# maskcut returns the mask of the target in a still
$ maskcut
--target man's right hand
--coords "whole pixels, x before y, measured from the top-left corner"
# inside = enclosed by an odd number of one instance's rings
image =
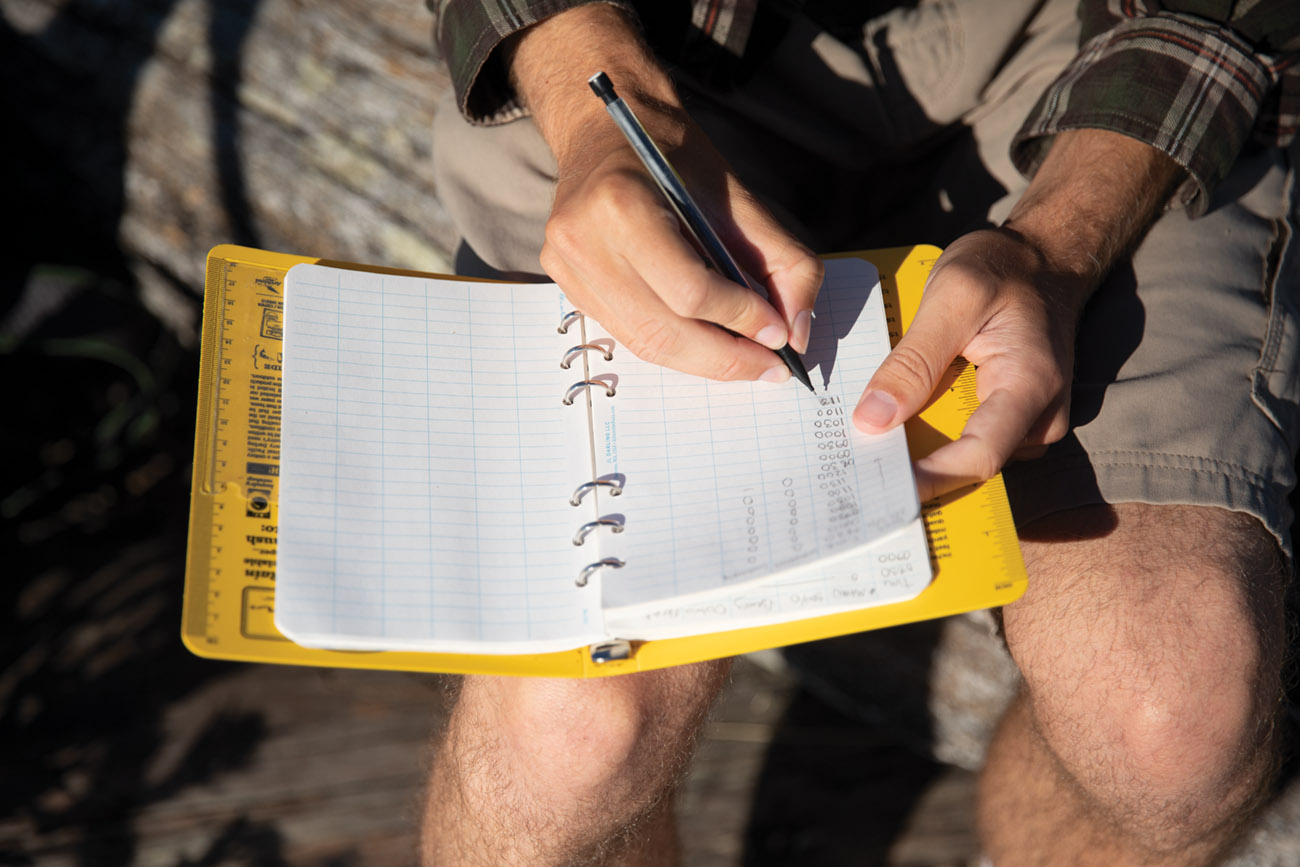
[[[642,359],[709,378],[784,380],[790,375],[772,351],[788,343],[798,352],[806,351],[813,303],[821,283],[822,265],[811,251],[785,231],[739,182],[681,105],[669,80],[642,42],[634,24],[612,5],[592,4],[561,13],[524,31],[508,49],[512,79],[557,159],[558,181],[540,264],[572,301]],[[605,70],[686,183],[729,249],[755,282],[768,288],[770,302],[710,270],[680,229],[677,216],[586,82],[594,72]]]

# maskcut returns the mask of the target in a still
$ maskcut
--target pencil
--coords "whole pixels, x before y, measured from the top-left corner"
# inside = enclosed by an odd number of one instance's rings
[[[733,282],[757,292],[741,270],[685,187],[680,177],[624,101],[618,97],[610,80],[604,72],[598,72],[588,80],[590,87],[603,101],[607,110],[678,215],[716,269]],[[774,351],[794,377],[815,393],[811,380],[800,358],[788,344]]]

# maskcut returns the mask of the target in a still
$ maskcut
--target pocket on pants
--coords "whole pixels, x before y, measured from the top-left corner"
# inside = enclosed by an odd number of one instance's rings
[[[1300,263],[1295,261],[1297,254],[1294,226],[1288,219],[1274,220],[1274,232],[1265,267],[1264,291],[1269,303],[1269,318],[1259,362],[1252,374],[1252,400],[1270,419],[1284,435],[1294,451],[1297,443],[1297,418],[1300,413],[1300,275]]]

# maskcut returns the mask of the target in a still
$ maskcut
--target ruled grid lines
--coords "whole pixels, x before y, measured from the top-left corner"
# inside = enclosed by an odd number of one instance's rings
[[[334,533],[332,539],[334,555],[330,564],[331,568],[330,621],[332,630],[338,631],[338,582],[340,577],[338,567],[340,554],[338,541],[341,536],[338,520],[338,504],[340,500],[338,462],[337,464],[339,427],[337,418],[333,426],[335,443],[334,478],[334,497],[332,501],[332,520]],[[333,360],[336,393],[339,389],[340,366],[338,360],[341,350],[341,340],[342,316],[337,316],[342,289],[341,275],[336,278],[334,299],[336,316],[335,323],[335,354]],[[278,557],[277,579],[277,612],[285,602],[283,588],[284,558],[284,541],[283,536],[285,525],[283,506],[284,496],[283,476],[281,490],[280,552]]]
[[[516,324],[513,318],[509,319],[513,387],[517,392],[520,386],[519,375],[518,343],[516,339]],[[521,434],[523,430],[517,401],[514,405],[515,417],[515,444],[520,466],[524,464],[523,455],[523,438]],[[525,610],[531,611],[529,593],[529,580],[530,576],[527,561],[525,561],[524,570],[523,594]],[[529,545],[528,527],[524,517],[526,513],[521,509],[519,531],[526,551]],[[519,498],[524,499],[522,484],[519,488]],[[531,622],[528,627],[528,637],[532,637]]]
[[[380,621],[379,626],[381,633],[388,634],[388,625],[385,616],[386,607],[385,603],[387,554],[387,545],[381,547],[378,555],[379,565],[378,586]],[[381,276],[379,299],[381,328],[381,364],[387,364],[387,325],[385,314],[385,300],[388,293],[384,289],[384,280]],[[380,397],[379,420],[380,427],[379,438],[379,457],[381,465],[385,465],[385,438],[384,434],[385,410],[384,392],[381,388],[379,392]],[[387,518],[387,483],[379,488],[380,504],[380,513]]]
[[[834,362],[829,381],[815,396],[799,390],[760,383],[703,381],[631,359],[620,367],[618,462],[600,467],[602,472],[620,472],[630,479],[625,508],[636,516],[618,543],[628,565],[603,587],[606,608],[622,608],[743,582],[817,560],[846,548],[863,544],[915,519],[916,505],[905,441],[900,433],[888,438],[869,438],[851,431],[850,409],[889,346],[874,270],[860,262],[835,265],[819,299],[814,339],[821,342],[822,357]],[[825,454],[852,454],[833,486],[820,466]],[[880,484],[872,480],[877,460],[902,469]],[[757,533],[748,537],[748,495],[753,497]],[[896,514],[881,512],[885,501],[902,504]],[[828,575],[818,588],[828,593],[834,577]],[[833,448],[823,434],[844,439]]]
[[[286,281],[286,326],[277,622],[290,637],[310,646],[519,653],[568,648],[606,637],[606,623],[634,630],[616,637],[656,637],[702,617],[708,631],[725,628],[717,616],[743,624],[804,616],[858,579],[836,554],[872,540],[918,557],[914,493],[903,435],[871,439],[852,432],[849,410],[888,344],[882,313],[862,305],[880,303],[872,270],[860,262],[857,270],[824,286],[814,338],[830,342],[831,382],[815,396],[792,387],[707,381],[648,365],[623,350],[609,369],[618,376],[618,395],[578,414],[558,400],[572,376],[555,363],[573,339],[555,333],[556,309],[564,300],[557,287],[452,282],[298,266]],[[612,506],[627,518],[623,534],[594,533],[583,548],[571,545],[575,514],[567,499],[593,459],[598,477],[621,475],[627,486]],[[628,564],[579,591],[573,577],[594,556],[620,556]],[[833,487],[821,482],[831,451],[842,461]],[[745,525],[751,495],[754,511],[752,536]],[[709,598],[708,612],[689,608],[700,598]],[[604,500],[590,498],[599,518]]]
[[[715,492],[719,490],[717,460],[718,456],[717,452],[712,410],[713,401],[709,392],[709,386],[706,382],[703,404],[705,411],[706,427],[709,438],[709,464],[712,472],[713,482],[713,488]],[[719,542],[716,551],[716,556],[723,559],[729,540],[724,534],[722,526],[722,511],[721,504],[716,504],[713,510],[717,529],[717,538]],[[720,562],[718,571],[722,571],[723,563]]]
[[[859,532],[864,538],[870,535],[866,522],[867,509],[864,503],[863,476],[860,470],[854,477],[854,495],[858,504]],[[874,338],[870,345],[863,347],[865,351],[882,359],[888,354],[889,344],[886,330],[883,335],[878,331],[873,336]],[[836,301],[841,296],[839,292],[832,291],[828,294],[827,305],[833,318],[843,313],[836,310]],[[838,365],[832,375],[837,382],[841,394],[845,394],[843,383],[843,368]],[[857,395],[847,393],[845,396],[853,401],[855,407]],[[888,492],[880,491],[881,496],[885,496]],[[843,406],[847,411],[848,403]]]
[[[434,512],[434,477],[434,460],[432,450],[432,438],[429,433],[432,428],[430,405],[431,401],[430,390],[433,379],[433,371],[430,365],[432,358],[430,351],[430,309],[429,294],[427,290],[424,294],[424,334],[425,376],[424,380],[425,392],[425,451],[427,459],[426,498],[429,515]],[[437,624],[435,612],[440,599],[436,591],[436,580],[440,575],[440,568],[435,558],[433,525],[425,526],[426,550],[429,566],[429,579],[427,583],[428,602],[427,619],[429,634],[436,632]]]
[[[286,280],[286,353],[277,624],[305,645],[367,648],[489,642],[523,646],[571,639],[589,607],[574,586],[571,515],[566,514],[570,472],[555,460],[557,449],[569,449],[574,429],[554,393],[562,373],[555,371],[554,294],[536,288],[428,280],[300,265]]]
[[[468,381],[475,384],[473,330],[474,324],[472,307],[468,302],[468,296],[463,313],[466,327],[466,337],[468,349],[466,356],[468,367]],[[481,612],[484,600],[483,588],[480,582],[475,584],[477,595],[475,602],[476,608]],[[474,509],[474,517],[475,539],[481,539],[483,534],[478,515],[478,508]],[[477,545],[473,553],[473,566],[475,573],[479,572],[482,566]],[[469,424],[471,438],[477,441],[476,417],[471,413]],[[478,481],[479,468],[477,460],[473,464],[474,488],[479,489]],[[483,624],[480,617],[476,625],[476,636],[481,640],[483,636]]]
[[[673,576],[672,587],[674,594],[680,593],[680,563],[675,535],[669,533],[648,533],[647,536],[653,541],[658,542],[666,534],[671,551],[672,572]],[[669,511],[673,512],[674,507],[672,467],[666,459],[663,461],[666,492],[666,500]],[[661,367],[659,374],[660,396],[659,402],[662,418],[666,421],[669,417],[665,394],[667,390],[664,386],[664,371]],[[666,422],[662,426],[665,459],[668,453],[669,442]]]

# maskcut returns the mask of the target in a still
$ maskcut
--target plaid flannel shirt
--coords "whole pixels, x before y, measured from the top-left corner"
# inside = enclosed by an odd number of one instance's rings
[[[460,109],[470,122],[487,124],[500,123],[522,116],[525,111],[516,98],[504,69],[492,62],[492,51],[509,35],[558,13],[593,2],[601,2],[621,8],[643,21],[666,13],[656,10],[655,0],[638,3],[633,0],[425,0],[435,17],[434,45],[448,66]],[[691,38],[714,43],[736,58],[742,55],[759,0],[692,0]]]
[[[1082,28],[1080,53],[1044,94],[1013,142],[1012,157],[1020,171],[1031,175],[1043,158],[1050,135],[1069,128],[1102,128],[1132,136],[1167,153],[1188,173],[1173,202],[1186,205],[1194,216],[1205,211],[1212,192],[1227,173],[1251,135],[1266,143],[1287,146],[1294,138],[1300,119],[1300,3],[1295,0],[1247,0],[1232,3],[1219,0],[1107,0],[1079,3]]]
[[[1051,135],[1071,128],[1102,128],[1132,136],[1169,154],[1188,173],[1174,200],[1199,215],[1207,206],[1210,194],[1227,173],[1249,138],[1281,146],[1290,145],[1300,124],[1300,1],[1280,0],[1080,0],[1081,48],[1075,59],[1043,95],[1012,143],[1012,158],[1020,170],[1030,176],[1044,157]],[[435,41],[450,70],[460,109],[474,123],[498,123],[523,115],[504,69],[492,62],[494,48],[509,35],[554,14],[590,2],[609,2],[645,19],[660,14],[652,0],[426,0],[436,17]],[[736,57],[742,56],[759,0],[692,0],[691,37],[710,41]]]

